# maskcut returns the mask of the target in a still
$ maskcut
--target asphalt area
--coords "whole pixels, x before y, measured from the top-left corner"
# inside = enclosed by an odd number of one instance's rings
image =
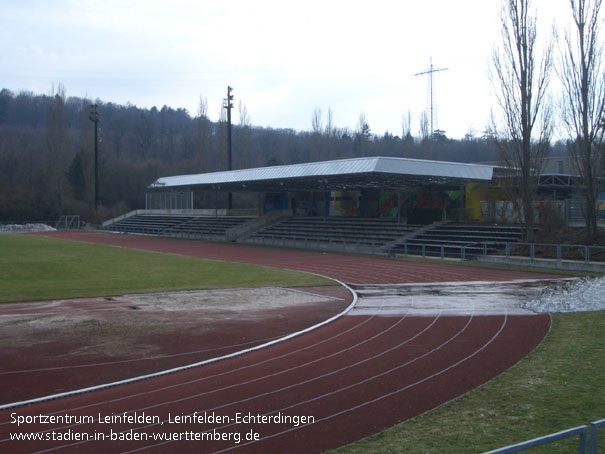
[[[91,452],[321,452],[365,437],[445,403],[492,379],[518,362],[539,344],[550,327],[550,317],[521,310],[519,299],[556,283],[561,276],[404,261],[131,236],[76,232],[54,232],[46,236],[197,257],[263,265],[312,272],[340,280],[356,288],[360,296],[356,308],[332,323],[275,345],[221,361],[133,383],[0,411],[0,450],[7,452],[48,452],[56,450]],[[304,291],[321,297],[289,306],[255,308],[241,318],[230,318],[248,310],[220,313],[199,328],[199,319],[190,319],[196,309],[174,310],[176,306],[147,297],[136,301],[129,297],[80,303],[98,309],[94,317],[147,317],[157,333],[124,322],[114,336],[106,332],[92,339],[82,335],[62,346],[62,353],[57,356],[57,344],[40,339],[12,352],[22,362],[4,369],[3,382],[19,367],[18,379],[13,378],[13,391],[36,396],[45,381],[39,374],[52,372],[56,383],[73,390],[72,377],[88,375],[83,381],[88,387],[94,375],[110,370],[122,377],[137,375],[141,363],[159,361],[154,367],[163,368],[162,358],[146,359],[150,355],[187,355],[195,351],[211,350],[210,357],[225,346],[236,349],[249,338],[259,342],[325,319],[348,305],[345,288],[331,287]],[[81,359],[75,366],[61,368],[59,359],[89,351],[102,355],[121,353],[128,362],[93,366]],[[74,302],[63,302],[53,316],[74,319]],[[30,434],[36,441],[10,440],[16,434]],[[112,336],[118,344],[99,346]]]

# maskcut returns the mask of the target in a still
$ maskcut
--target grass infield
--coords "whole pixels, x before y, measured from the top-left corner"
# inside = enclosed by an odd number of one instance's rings
[[[457,454],[480,453],[581,425],[585,425],[605,417],[605,311],[596,312],[552,315],[552,328],[538,348],[516,366],[490,382],[458,399],[378,434],[331,452],[341,454],[379,453],[434,454],[440,453]],[[578,452],[578,437],[528,451],[534,454]],[[605,437],[605,431],[601,429],[599,435],[602,444]]]
[[[66,241],[62,240],[20,235],[0,235],[0,303],[91,297],[113,296],[131,293],[148,293],[169,291],[220,288],[249,288],[271,286],[290,287],[332,285],[333,281],[304,273],[274,269],[265,267],[199,259]]]

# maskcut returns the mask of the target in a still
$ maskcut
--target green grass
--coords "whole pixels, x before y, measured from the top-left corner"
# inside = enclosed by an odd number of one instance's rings
[[[334,451],[339,454],[368,453],[404,453],[409,454],[456,453],[480,453],[605,418],[605,311],[591,313],[559,314],[553,316],[551,329],[546,338],[538,348],[516,366],[496,379],[456,400],[381,433]],[[578,452],[578,437],[572,439],[529,451],[533,454]],[[605,436],[601,429],[601,439]]]
[[[96,297],[126,294],[198,289],[279,286],[290,287],[299,286],[332,285],[333,281],[307,274],[256,266],[198,259],[173,255],[139,251],[22,235],[0,235],[0,303],[84,297]]]

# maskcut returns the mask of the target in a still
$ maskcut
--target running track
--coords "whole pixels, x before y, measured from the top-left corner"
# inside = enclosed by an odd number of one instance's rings
[[[475,316],[470,307],[468,315],[450,318],[439,314],[429,317],[347,316],[312,332],[262,350],[205,366],[131,384],[0,412],[0,452],[47,452],[60,451],[101,452],[320,452],[362,438],[429,410],[484,383],[512,366],[539,344],[549,327],[549,316]],[[477,280],[500,281],[546,277],[537,274],[480,269],[434,263],[418,263],[231,245],[76,232],[60,232],[49,236],[159,252],[263,265],[318,273],[352,284],[398,283]],[[106,434],[106,441],[9,441],[10,433],[38,432],[43,437],[56,438],[65,433]],[[18,427],[12,423],[11,412],[21,416],[56,415],[72,421],[43,424],[39,421]],[[169,422],[169,415],[192,415],[196,412],[231,419],[227,422],[199,421]],[[99,423],[98,417],[124,414],[146,416],[151,423]],[[233,423],[237,414],[281,416],[281,421]],[[183,441],[194,436],[205,438],[215,434],[242,434],[242,441]],[[110,430],[131,438],[148,437],[139,441],[109,441]],[[177,433],[181,441],[154,441],[150,437]],[[286,417],[313,416],[314,424],[298,424]],[[259,433],[260,441],[245,441],[245,433]]]

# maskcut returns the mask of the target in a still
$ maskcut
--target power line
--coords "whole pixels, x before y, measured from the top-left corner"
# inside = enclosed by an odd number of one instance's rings
[[[436,126],[437,126],[437,119],[435,110],[434,93],[434,78],[433,74],[437,72],[444,71],[448,70],[448,68],[433,68],[432,57],[431,56],[429,69],[415,74],[415,76],[428,75],[429,77],[429,101],[430,129],[430,137],[432,137]]]

